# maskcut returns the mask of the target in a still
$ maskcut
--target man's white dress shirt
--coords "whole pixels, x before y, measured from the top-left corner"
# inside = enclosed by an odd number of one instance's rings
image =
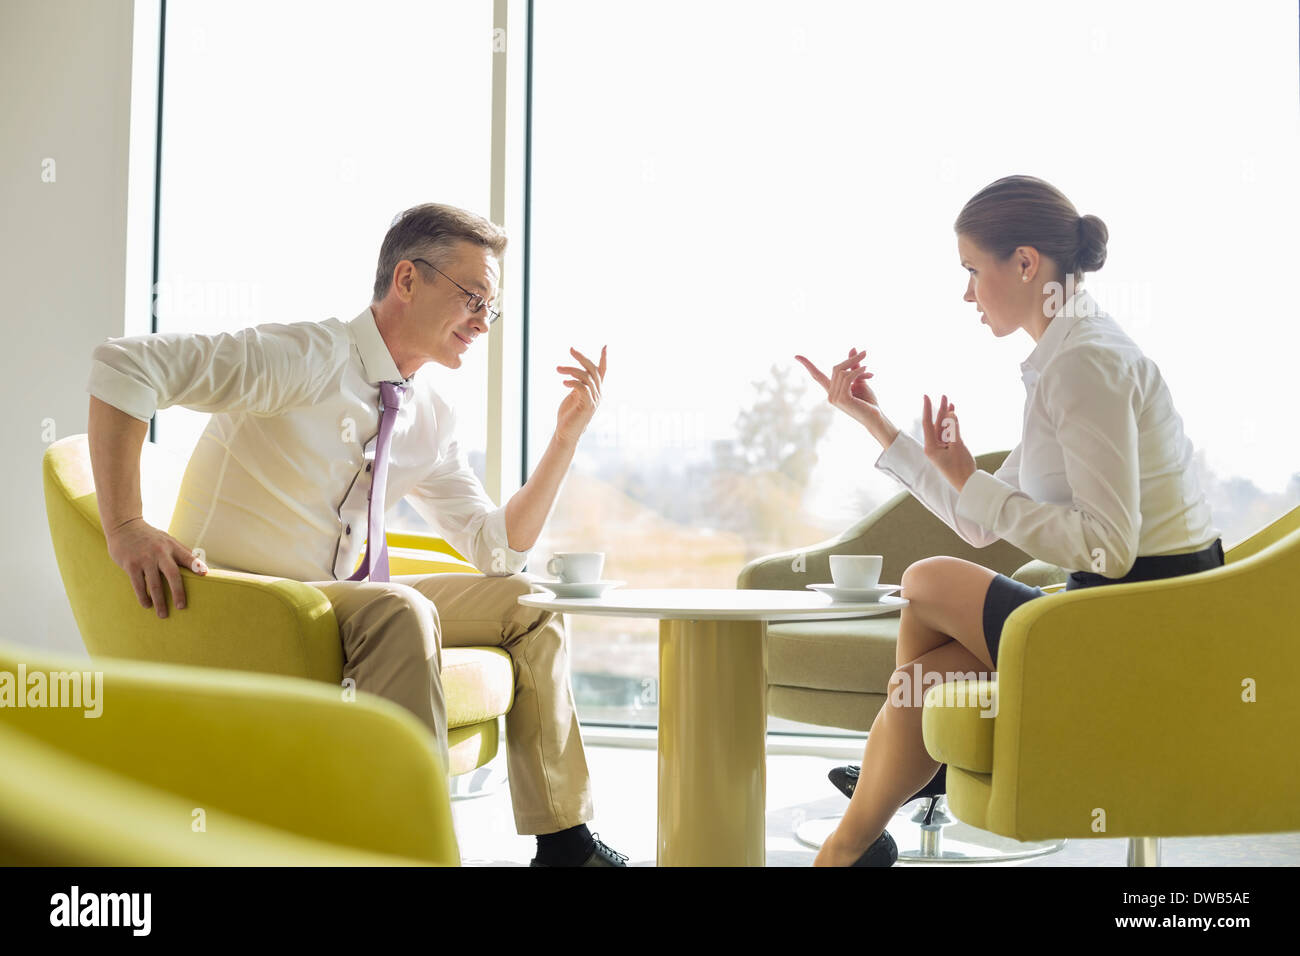
[[[380,414],[380,381],[402,382],[411,386],[395,419],[389,456],[387,508],[405,497],[422,517],[484,574],[505,575],[522,570],[530,552],[513,551],[506,540],[505,509],[490,500],[454,437],[455,413],[434,390],[428,374],[403,380],[368,307],[353,320],[264,324],[228,334],[165,333],[109,339],[94,348],[87,392],[145,422],[160,408],[177,405],[213,414],[188,463],[168,533],[192,549],[203,547],[209,567],[274,575],[304,581],[347,579],[362,556],[367,526],[369,488]]]
[[[922,444],[903,431],[879,457],[875,466],[902,482],[926,507],[977,549],[1003,538],[1034,557],[1072,571],[1090,571],[1111,578],[1124,577],[1137,557],[1199,551],[1221,536],[1193,468],[1193,450],[1159,369],[1085,290],[1079,289],[1060,306],[1021,368],[1026,391],[1021,441],[993,475],[978,469],[958,492],[926,456]]]

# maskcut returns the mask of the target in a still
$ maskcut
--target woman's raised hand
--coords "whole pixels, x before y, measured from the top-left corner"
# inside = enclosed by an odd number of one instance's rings
[[[946,394],[942,396],[936,422],[933,416],[930,398],[927,393],[924,397],[922,421],[925,440],[924,450],[926,455],[957,490],[961,491],[966,481],[977,469],[974,458],[964,442],[955,413],[955,405],[949,403]]]
[[[852,348],[847,358],[834,366],[831,375],[827,375],[802,355],[794,356],[807,369],[814,380],[826,390],[829,403],[869,428],[878,425],[883,417],[876,397],[865,380],[875,375],[860,368],[866,353]]]

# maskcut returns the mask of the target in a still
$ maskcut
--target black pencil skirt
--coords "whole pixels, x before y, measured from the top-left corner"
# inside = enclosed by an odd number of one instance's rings
[[[1219,567],[1225,563],[1221,539],[1216,539],[1211,545],[1201,551],[1185,554],[1138,557],[1131,571],[1122,578],[1113,579],[1089,572],[1072,572],[1067,579],[1065,590],[1174,577]],[[1002,630],[1006,619],[1016,608],[1029,601],[1050,595],[1043,589],[1022,583],[1000,573],[991,582],[986,595],[983,611],[983,630],[992,661],[996,667]]]

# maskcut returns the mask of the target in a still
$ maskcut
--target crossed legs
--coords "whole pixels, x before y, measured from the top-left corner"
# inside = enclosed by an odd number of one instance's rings
[[[920,697],[926,675],[995,671],[983,635],[983,605],[994,571],[963,559],[941,556],[916,561],[903,573],[901,595],[911,602],[901,613],[895,671],[889,683],[889,697],[875,718],[866,743],[859,778],[844,818],[822,847],[813,864],[820,866],[851,865],[879,838],[889,820],[906,799],[928,782],[939,769],[939,762],[930,757],[922,742]]]

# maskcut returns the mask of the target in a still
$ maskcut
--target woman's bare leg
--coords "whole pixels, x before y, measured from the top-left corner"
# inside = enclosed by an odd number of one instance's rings
[[[896,650],[896,666],[900,667],[919,658],[924,654],[952,640],[948,635],[924,622],[910,604],[901,609]],[[907,588],[905,584],[900,596],[907,596]]]
[[[845,816],[819,852],[814,865],[851,865],[880,836],[889,820],[904,802],[934,776],[940,764],[928,754],[922,739],[920,698],[929,685],[917,686],[912,664],[920,664],[922,676],[937,672],[941,675],[988,672],[986,667],[956,641],[949,641],[896,672],[890,683],[891,697],[878,713],[867,740],[858,781]]]
[[[920,700],[929,685],[923,681],[928,674],[993,673],[993,667],[983,635],[983,605],[994,571],[957,558],[937,557],[913,563],[904,574],[902,595],[911,602],[901,613],[896,671],[889,684],[889,699],[876,716],[865,747],[859,779],[844,818],[818,854],[814,865],[848,865],[855,861],[882,833],[886,824],[903,802],[932,778],[941,764],[929,756],[922,741]]]
[[[993,666],[983,631],[983,611],[986,595],[996,572],[972,562],[948,556],[935,556],[915,562],[904,571],[900,595],[911,602],[901,612],[896,663],[901,666],[915,660],[949,639],[961,644],[991,671]]]

